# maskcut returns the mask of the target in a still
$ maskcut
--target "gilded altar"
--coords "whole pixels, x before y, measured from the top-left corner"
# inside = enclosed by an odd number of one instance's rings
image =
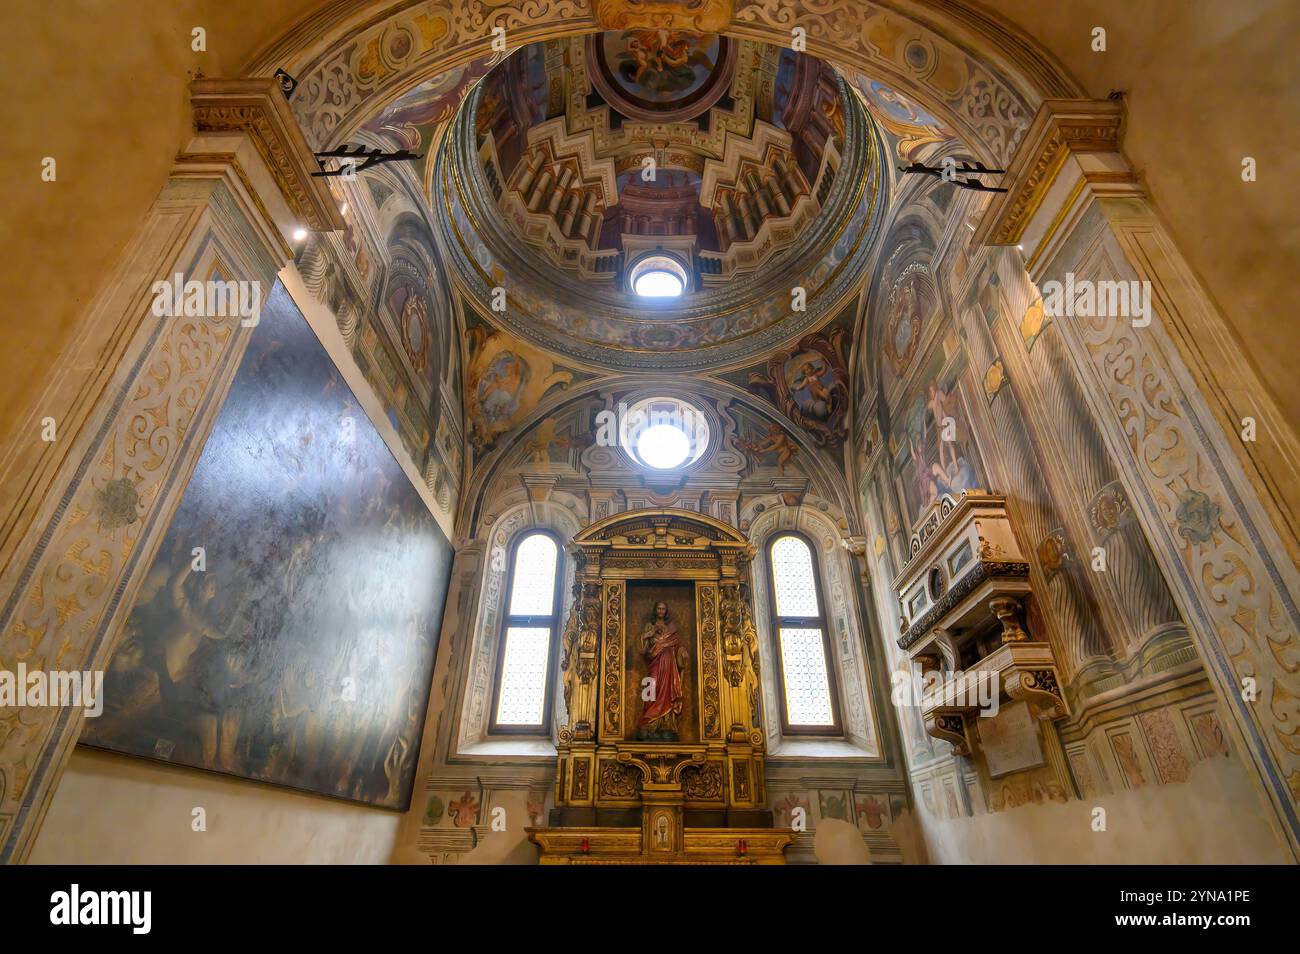
[[[747,581],[752,546],[735,528],[695,512],[664,509],[626,513],[595,523],[577,535],[569,548],[577,567],[573,603],[562,638],[560,665],[567,718],[557,742],[556,804],[550,827],[530,830],[530,838],[542,849],[542,863],[781,863],[792,833],[774,829],[767,803],[758,645]]]

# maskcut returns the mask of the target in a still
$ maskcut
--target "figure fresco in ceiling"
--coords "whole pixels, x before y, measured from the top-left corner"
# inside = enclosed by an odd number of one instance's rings
[[[578,434],[568,433],[562,434],[556,433],[560,426],[555,417],[547,417],[537,425],[533,433],[524,445],[524,450],[529,464],[546,469],[556,457],[556,452],[561,454],[570,448],[582,446]]]
[[[543,396],[553,388],[564,388],[573,382],[573,376],[569,371],[556,370],[550,358],[543,353],[485,325],[476,325],[468,330],[470,358],[468,372],[467,405],[471,443],[480,452],[489,449],[500,435],[520,423],[537,405]]]
[[[440,409],[440,385],[453,368],[449,341],[451,333],[450,293],[441,279],[433,238],[424,223],[412,214],[403,214],[393,226],[386,243],[389,261],[385,298],[388,313],[396,329],[396,342],[408,362],[421,399],[430,408],[431,420],[436,422]]]
[[[927,317],[934,300],[933,288],[924,264],[914,263],[907,267],[895,282],[887,299],[884,327],[884,350],[895,376],[901,376],[910,365],[925,326]]]
[[[365,125],[363,129],[388,136],[401,148],[417,150],[432,139],[432,132],[452,117],[469,89],[487,73],[496,55],[492,57],[475,60],[465,66],[443,72],[404,95]]]
[[[962,362],[944,370],[942,353],[937,350],[923,373],[918,376],[900,401],[894,417],[897,423],[889,441],[899,488],[906,505],[908,523],[914,523],[943,493],[958,496],[963,492],[983,487],[975,446],[968,439],[969,432],[957,382]]]
[[[900,158],[910,161],[918,150],[927,144],[947,141],[953,137],[932,115],[908,98],[879,82],[858,74],[855,82],[874,117],[897,142],[897,152]]]
[[[798,447],[779,424],[773,423],[768,426],[765,434],[756,438],[738,438],[734,441],[739,448],[758,458],[760,463],[766,463],[769,457],[773,459],[781,475],[785,475],[785,468],[797,455]]]
[[[603,38],[607,60],[629,91],[640,98],[657,102],[668,102],[683,98],[701,87],[718,62],[719,38],[671,30],[635,30],[606,34]]]
[[[808,432],[819,445],[838,448],[847,436],[846,417],[850,400],[846,362],[848,335],[842,327],[812,334],[801,339],[794,348],[782,350],[773,355],[764,371],[750,373],[749,389],[768,398],[795,423]]]

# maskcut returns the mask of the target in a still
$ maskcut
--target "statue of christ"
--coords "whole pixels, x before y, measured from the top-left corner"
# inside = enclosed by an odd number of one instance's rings
[[[667,603],[658,602],[641,635],[643,652],[647,661],[647,675],[651,681],[648,694],[644,693],[645,703],[637,728],[637,739],[644,741],[679,741],[678,720],[683,708],[684,680],[683,675],[689,664],[689,655],[686,644],[670,614]]]

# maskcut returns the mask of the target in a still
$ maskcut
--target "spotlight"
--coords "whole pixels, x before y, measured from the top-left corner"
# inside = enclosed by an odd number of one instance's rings
[[[293,240],[296,242],[301,242],[307,237],[308,233],[306,229],[299,227],[293,233]]]

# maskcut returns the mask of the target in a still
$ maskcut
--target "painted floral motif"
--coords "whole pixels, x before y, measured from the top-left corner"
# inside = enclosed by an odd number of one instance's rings
[[[139,518],[138,508],[139,498],[134,485],[128,478],[122,477],[110,481],[97,491],[94,498],[100,527],[106,530],[111,530],[132,524]]]
[[[1226,756],[1230,754],[1227,742],[1216,714],[1212,712],[1205,712],[1191,718],[1189,722],[1196,735],[1202,756],[1206,758],[1217,756]]]
[[[1221,508],[1202,491],[1188,490],[1180,494],[1178,507],[1175,514],[1180,535],[1193,543],[1205,543],[1211,539],[1218,524]]]
[[[869,829],[880,829],[888,815],[888,808],[876,795],[857,795],[855,799],[855,811],[859,827],[865,827]]]
[[[453,820],[456,827],[469,827],[476,823],[479,806],[479,800],[469,792],[465,792],[460,799],[451,802],[448,808],[449,815]]]
[[[1111,737],[1112,749],[1124,774],[1128,787],[1133,788],[1139,787],[1145,784],[1146,780],[1137,756],[1132,737],[1128,735],[1116,735]]]
[[[1190,765],[1180,745],[1173,725],[1167,710],[1159,709],[1141,715],[1139,719],[1145,732],[1161,782],[1166,783],[1186,781],[1190,771]]]
[[[802,818],[805,823],[810,817],[810,801],[805,795],[795,794],[789,794],[773,805],[777,827],[787,828],[792,827],[796,816],[796,809],[802,810]]]

